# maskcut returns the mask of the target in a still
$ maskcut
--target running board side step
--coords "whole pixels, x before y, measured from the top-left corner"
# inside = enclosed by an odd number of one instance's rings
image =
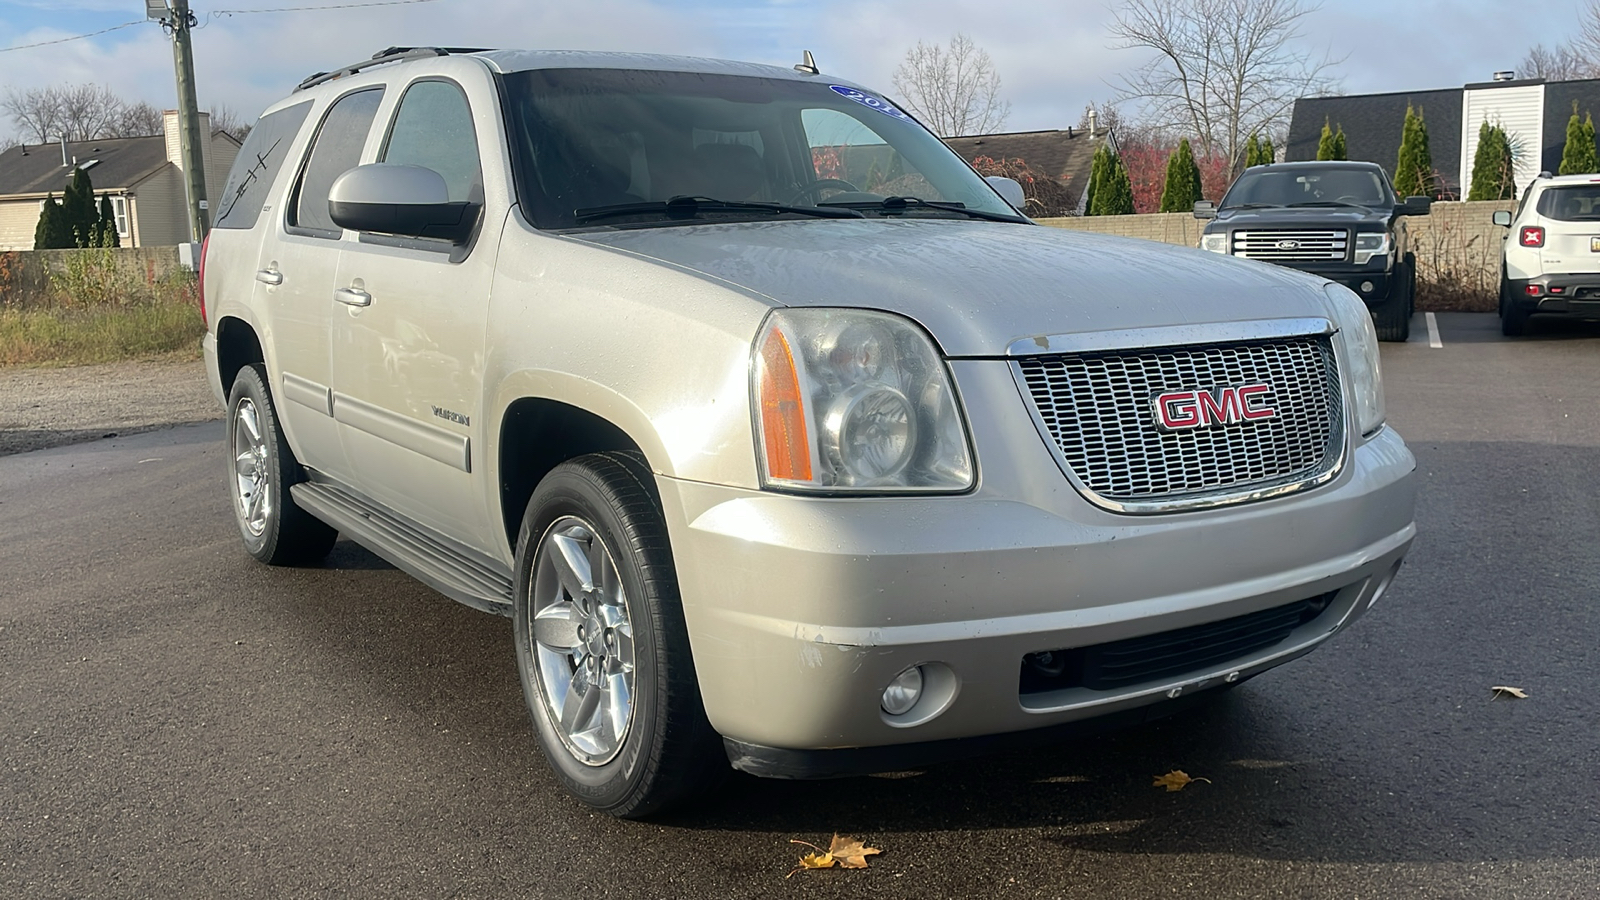
[[[509,617],[513,613],[511,572],[492,560],[456,548],[339,487],[323,483],[306,482],[291,486],[290,492],[296,504],[382,558],[453,600],[480,610]]]

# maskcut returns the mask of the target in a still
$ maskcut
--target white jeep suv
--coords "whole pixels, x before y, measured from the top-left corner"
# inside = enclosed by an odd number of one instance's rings
[[[1504,243],[1499,308],[1503,334],[1513,337],[1524,333],[1530,315],[1555,315],[1600,321],[1600,176],[1591,175],[1540,176],[1527,187],[1515,213],[1503,211],[1493,213],[1494,224],[1509,227]]]
[[[1373,321],[1355,293],[1318,277],[1187,249],[1038,227],[951,150],[888,98],[817,70],[645,55],[410,49],[315,76],[262,115],[233,167],[203,259],[207,369],[227,412],[228,486],[245,548],[264,563],[316,563],[342,532],[454,600],[511,618],[526,701],[548,763],[573,795],[614,815],[638,816],[687,799],[732,768],[770,777],[815,777],[906,768],[1097,719],[1143,720],[1306,654],[1364,614],[1387,588],[1414,537],[1414,458],[1386,421]]]

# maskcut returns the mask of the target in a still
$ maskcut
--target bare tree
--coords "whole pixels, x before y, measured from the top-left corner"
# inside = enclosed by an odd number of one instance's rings
[[[999,96],[1001,80],[989,55],[963,34],[956,34],[947,48],[920,42],[908,51],[893,77],[894,87],[914,114],[941,137],[990,133],[1002,126],[1010,111],[1010,104]]]
[[[1573,39],[1573,50],[1579,57],[1588,63],[1583,74],[1589,77],[1600,77],[1600,0],[1589,0],[1580,18],[1579,28]]]
[[[163,111],[144,101],[138,101],[123,108],[116,123],[104,137],[136,137],[162,134],[164,129]]]
[[[1572,80],[1587,77],[1595,66],[1567,44],[1558,44],[1549,49],[1540,44],[1531,48],[1516,69],[1517,76],[1524,78],[1540,78],[1550,81]]]
[[[47,143],[63,138],[75,141],[160,134],[162,130],[162,113],[146,102],[128,103],[105,85],[86,84],[72,86],[48,86],[24,90],[8,89],[0,105],[20,131],[22,139],[38,143]]]
[[[223,132],[228,134],[241,142],[245,139],[253,126],[227,105],[213,106],[209,109],[210,125],[213,132]]]
[[[1287,127],[1295,98],[1333,93],[1338,86],[1328,78],[1337,60],[1309,55],[1298,45],[1300,20],[1320,7],[1302,0],[1123,0],[1111,30],[1124,49],[1139,48],[1157,52],[1152,61],[1124,77],[1119,99],[1140,102],[1145,117],[1158,127],[1176,129],[1195,138],[1204,157],[1222,156],[1235,166],[1242,160],[1250,134],[1281,134]]]

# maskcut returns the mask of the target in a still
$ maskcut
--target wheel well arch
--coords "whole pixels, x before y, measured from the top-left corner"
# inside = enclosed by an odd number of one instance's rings
[[[236,374],[245,366],[266,362],[259,338],[251,325],[240,318],[229,316],[218,320],[216,328],[218,369],[224,397],[230,396]]]
[[[608,451],[627,451],[645,455],[638,442],[611,421],[579,407],[547,398],[523,398],[512,402],[501,420],[498,449],[499,491],[504,528],[509,544],[514,550],[526,507],[538,483],[558,464],[585,454]]]

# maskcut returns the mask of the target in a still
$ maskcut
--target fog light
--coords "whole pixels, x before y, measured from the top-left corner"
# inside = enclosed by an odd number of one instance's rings
[[[1361,293],[1371,293],[1375,288],[1374,283],[1370,281],[1363,281],[1360,286]]]
[[[920,698],[925,684],[921,666],[913,666],[900,673],[884,690],[881,703],[883,710],[891,715],[901,715],[911,710]]]

